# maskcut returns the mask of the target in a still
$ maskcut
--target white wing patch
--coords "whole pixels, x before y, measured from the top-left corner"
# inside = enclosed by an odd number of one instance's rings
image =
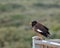
[[[39,29],[37,29],[38,32],[43,32]]]

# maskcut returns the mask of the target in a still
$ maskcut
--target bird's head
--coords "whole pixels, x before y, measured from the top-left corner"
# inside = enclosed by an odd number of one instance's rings
[[[36,25],[37,23],[37,21],[32,21],[31,25],[32,23],[32,27]]]

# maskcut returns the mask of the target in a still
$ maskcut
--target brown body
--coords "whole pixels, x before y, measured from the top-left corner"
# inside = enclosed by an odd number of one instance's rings
[[[37,22],[33,27],[32,27],[35,32],[36,30],[36,34],[41,38],[39,39],[42,39],[42,35],[46,37],[49,37],[50,33],[49,34],[49,29],[43,25]],[[41,30],[42,32],[37,31],[37,29]]]

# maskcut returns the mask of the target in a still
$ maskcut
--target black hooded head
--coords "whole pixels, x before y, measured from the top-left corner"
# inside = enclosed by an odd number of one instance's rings
[[[37,21],[32,21],[32,27],[36,25],[37,23]]]

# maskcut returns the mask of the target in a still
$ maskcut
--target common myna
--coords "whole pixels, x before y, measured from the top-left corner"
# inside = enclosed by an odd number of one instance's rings
[[[41,38],[39,39],[42,39],[42,35],[46,37],[49,37],[50,36],[49,29],[45,26],[41,24],[36,21],[32,21],[32,22],[31,26],[32,24],[32,28],[35,32],[36,30],[37,35]]]

